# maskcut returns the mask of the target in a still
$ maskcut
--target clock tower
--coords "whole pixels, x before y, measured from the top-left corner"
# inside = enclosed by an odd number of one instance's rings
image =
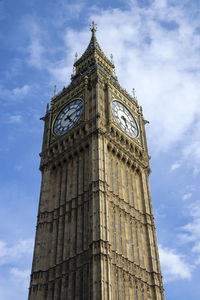
[[[145,120],[136,98],[129,95],[120,85],[115,74],[113,61],[107,58],[98,44],[96,37],[96,27],[93,21],[91,28],[92,35],[89,45],[81,57],[75,61],[74,66],[75,71],[71,79],[71,83],[52,99],[50,110],[47,106],[46,115],[42,118],[45,124],[40,167],[42,178],[31,278],[28,300],[165,300],[156,237],[149,183],[150,166],[145,131]]]

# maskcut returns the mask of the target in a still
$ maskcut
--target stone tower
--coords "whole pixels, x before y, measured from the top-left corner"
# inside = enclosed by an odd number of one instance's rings
[[[71,83],[52,99],[50,110],[47,106],[46,115],[43,119],[45,124],[40,167],[42,178],[31,280],[28,300],[165,300],[157,245],[149,183],[150,165],[144,126],[146,122],[135,97],[131,97],[120,85],[115,74],[113,61],[108,59],[100,48],[96,38],[96,28],[93,21],[91,28],[92,36],[87,49],[81,57],[75,61]]]

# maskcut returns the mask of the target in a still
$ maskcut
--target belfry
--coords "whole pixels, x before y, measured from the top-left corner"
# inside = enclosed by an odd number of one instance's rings
[[[165,300],[157,244],[149,182],[150,167],[145,130],[145,119],[135,96],[131,96],[121,87],[115,74],[114,62],[105,56],[96,39],[96,26],[93,21],[91,28],[92,35],[89,45],[81,57],[76,59],[70,84],[59,93],[53,97],[44,117],[44,132],[40,167],[42,179],[33,260],[29,296],[29,300]]]

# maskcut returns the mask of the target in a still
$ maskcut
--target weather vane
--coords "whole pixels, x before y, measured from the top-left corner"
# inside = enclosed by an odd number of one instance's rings
[[[97,28],[97,23],[96,25],[94,21],[93,20],[91,25],[90,23],[90,29],[94,34],[96,32]]]

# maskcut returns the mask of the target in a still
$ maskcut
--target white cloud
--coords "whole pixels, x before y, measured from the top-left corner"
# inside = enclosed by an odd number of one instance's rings
[[[21,87],[16,87],[12,89],[7,89],[0,85],[0,97],[1,103],[2,105],[6,105],[8,102],[9,101],[18,101],[18,102],[26,96],[31,90],[31,86],[27,85],[25,85]]]
[[[185,200],[183,201],[190,199],[192,197],[192,193],[187,193],[182,196],[182,200]]]
[[[43,68],[45,65],[46,59],[44,55],[46,52],[47,54],[47,49],[45,49],[45,39],[46,35],[47,35],[32,18],[28,19],[25,19],[23,25],[24,26],[26,26],[24,30],[28,30],[27,33],[30,39],[28,48],[27,49],[29,56],[27,61],[29,65],[33,66],[39,69]]]
[[[66,20],[76,19],[80,17],[80,14],[83,9],[85,5],[85,3],[80,1],[76,2],[74,0],[73,4],[66,2],[68,1],[62,0],[58,0],[60,1],[57,1],[59,9],[60,10],[56,10],[55,13],[54,24],[58,25],[56,26],[61,26],[62,24],[66,22]]]
[[[10,271],[10,272],[13,277],[14,278],[18,280],[23,280],[21,279],[25,280],[29,279],[30,273],[30,269],[21,270],[21,269],[16,268],[12,268]]]
[[[198,31],[200,21],[190,18],[188,11],[182,5],[177,3],[172,6],[165,0],[152,1],[148,6],[140,6],[140,1],[128,1],[129,9],[117,9],[93,7],[88,12],[88,24],[93,18],[98,25],[97,38],[104,51],[108,57],[113,53],[120,84],[130,92],[134,86],[136,88],[139,101],[143,106],[145,118],[150,121],[148,136],[154,151],[166,151],[178,144],[181,148],[176,150],[181,162],[187,162],[189,166],[195,167],[195,172],[200,171],[199,133],[197,121],[200,116],[199,100],[200,96],[199,84],[200,80],[199,62],[200,58],[200,41]],[[88,26],[80,31],[67,27],[66,31],[62,31],[63,45],[52,52],[52,48],[46,45],[48,39],[44,38],[49,34],[32,21],[30,33],[29,62],[32,66],[48,71],[53,82],[62,87],[70,77],[72,72],[73,56],[75,52],[82,54],[89,43],[90,35]],[[79,15],[83,7],[76,2],[68,8]],[[63,53],[60,59],[55,60],[56,52]],[[67,11],[67,7],[62,0],[63,11]],[[171,172],[178,167],[178,163],[172,166]],[[191,141],[190,146],[186,140],[186,136]]]
[[[195,118],[200,116],[199,102],[200,94],[199,87],[200,75],[198,67],[200,40],[196,32],[198,25],[195,21],[188,18],[187,11],[176,5],[170,7],[167,1],[153,1],[151,5],[147,8],[141,8],[134,0],[134,5],[130,3],[130,10],[111,9],[101,10],[92,15],[90,19],[94,19],[98,26],[99,30],[97,33],[98,40],[108,57],[111,52],[114,54],[115,62],[120,83],[130,91],[135,87],[138,92],[139,102],[143,104],[145,118],[149,119],[151,123],[150,130],[150,139],[155,148],[159,150],[166,151],[176,143],[184,141],[186,133],[190,130]],[[89,42],[88,27],[84,30],[78,32],[74,30],[68,29],[65,36],[65,42],[68,47],[68,51],[71,55],[77,51],[82,54]],[[72,59],[66,62],[64,69],[61,63],[54,70],[58,77],[58,81],[63,81],[63,73],[66,74],[68,70],[72,69]],[[189,155],[188,151],[185,157]]]
[[[31,270],[29,269],[23,269],[15,267],[12,268],[8,270],[10,271],[1,270],[0,279],[0,299],[5,300],[10,300],[15,299],[19,300],[28,298],[28,289],[30,280],[30,276]]]
[[[24,87],[18,88],[18,87],[13,89],[13,94],[16,96],[22,96],[27,95],[30,90],[30,86],[26,85],[22,86]]]
[[[178,279],[190,279],[192,274],[193,266],[189,264],[185,261],[185,259],[184,255],[177,253],[174,249],[164,248],[163,246],[159,245],[159,252],[162,269],[164,281],[166,282]]]
[[[13,262],[14,261],[19,258],[24,256],[25,255],[29,255],[32,253],[33,249],[33,241],[32,239],[28,239],[26,240],[22,240],[17,243],[17,244],[10,246],[7,245],[4,241],[0,241],[0,265],[2,265]]]
[[[180,167],[182,165],[179,163],[176,163],[172,164],[172,165],[170,169],[170,172],[172,172]]]
[[[182,242],[191,245],[192,252],[195,254],[194,260],[194,264],[197,265],[200,263],[200,202],[198,201],[193,203],[189,205],[187,205],[187,212],[189,212],[189,215],[191,219],[191,221],[185,225],[180,228],[181,232],[179,236]]]
[[[20,123],[22,120],[22,116],[20,115],[13,115],[9,117],[9,122],[12,123]]]
[[[33,247],[33,239],[28,239],[19,241],[15,244],[10,246],[4,241],[0,241],[0,299],[9,299],[7,300],[16,299],[27,299],[28,289],[30,277],[31,270],[26,266],[30,265],[30,260],[32,255]]]
[[[182,152],[183,152],[183,156],[186,161],[187,159],[188,164],[190,165],[192,164],[194,170],[194,174],[195,174],[199,173],[200,169],[200,133],[199,129],[200,127],[200,123],[198,120],[193,126],[191,131],[188,135],[187,140],[187,142]]]
[[[194,252],[200,253],[200,240],[199,242],[195,244],[195,245],[192,249],[193,253]]]
[[[41,67],[43,63],[42,61],[43,59],[44,48],[41,43],[39,39],[37,38],[32,38],[32,40],[29,46],[30,55],[29,64],[35,67],[41,68]]]

